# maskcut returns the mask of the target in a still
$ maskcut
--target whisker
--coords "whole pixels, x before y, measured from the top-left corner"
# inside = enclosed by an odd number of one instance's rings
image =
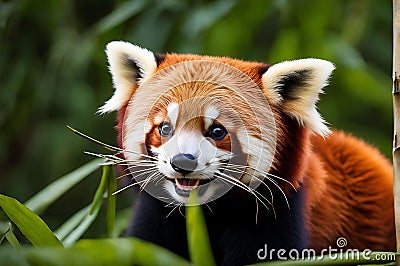
[[[153,160],[157,159],[153,156],[152,156],[145,154],[140,153],[129,150],[123,150],[123,152],[130,153],[146,158]]]
[[[229,175],[222,176],[220,175],[220,179],[221,178],[225,181],[230,183],[243,189],[251,194],[255,197],[256,201],[255,200],[256,206],[256,215],[255,217],[256,221],[256,225],[258,222],[258,218],[259,208],[258,201],[260,201],[267,210],[269,210],[268,206],[253,192],[256,192],[246,186],[242,186],[238,184],[240,183],[242,184],[244,184],[239,181],[239,183],[234,182],[230,180],[229,180],[230,178]],[[269,202],[266,198],[259,193],[267,202]],[[223,174],[224,173],[217,173],[219,174]],[[225,179],[225,178],[229,178],[229,179]]]
[[[124,167],[124,170],[127,170],[135,168],[144,167],[156,166],[159,164],[154,163],[138,162],[139,163],[131,164],[132,163],[126,164],[115,163],[112,165],[125,166],[127,167]]]
[[[155,156],[151,156],[146,154],[139,153],[135,153],[137,155],[144,158],[149,159],[151,160],[149,161],[157,161],[157,158]],[[123,159],[128,162],[131,161],[139,161],[143,160],[142,158],[140,159]],[[127,152],[133,153],[135,152],[131,151],[125,150]]]
[[[160,182],[164,180],[164,178],[160,178],[156,181],[155,186],[157,186],[161,183]]]
[[[283,192],[277,182],[271,178],[275,178],[279,180],[283,181],[287,183],[297,192],[297,190],[293,184],[289,181],[281,177],[274,175],[270,173],[264,172],[253,167],[249,166],[239,165],[230,164],[226,164],[224,165],[228,167],[243,168],[247,168],[251,170],[255,171],[261,174],[262,176],[266,178],[281,190],[282,194]],[[251,173],[245,172],[248,174],[250,174]]]
[[[140,153],[129,150],[119,148],[112,145],[107,144],[94,138],[87,135],[68,125],[67,126],[68,130],[69,129],[74,133],[88,140],[98,144],[107,149],[113,151],[118,153],[116,154],[123,153],[130,153],[148,158],[153,160],[155,159],[154,156],[152,156],[145,154]]]
[[[138,177],[149,174],[153,172],[158,172],[154,170],[156,169],[145,169],[147,170],[137,175],[133,175],[131,179],[131,180],[135,179],[135,181]]]
[[[139,184],[146,181],[144,180],[140,180],[142,181],[135,182],[128,185],[112,193],[113,196],[127,189],[136,185],[141,185]]]
[[[113,158],[113,155],[109,155],[99,154],[87,151],[84,151],[85,154],[101,158],[103,158],[114,163],[117,163],[123,159],[117,157]]]
[[[133,174],[138,173],[144,172],[149,170],[153,170],[157,169],[157,166],[152,166],[154,167],[148,167],[146,168],[133,171],[133,170],[129,172]],[[132,168],[129,168],[130,171]]]
[[[182,213],[182,209],[181,209],[183,205],[183,203],[181,203],[180,202],[179,207],[178,209],[180,213],[183,218],[186,218],[184,214]]]
[[[169,200],[169,198],[161,196],[158,196],[159,199],[165,200]]]
[[[208,208],[211,213],[213,213],[213,211],[210,206],[206,203],[204,205]]]
[[[162,176],[161,175],[158,171],[156,171],[144,180],[146,180],[146,181],[142,187],[141,185],[141,190],[139,191],[143,191],[145,188],[149,183],[151,181]]]
[[[236,179],[224,173],[219,173],[221,172],[217,173],[221,178],[224,178],[224,180],[229,182],[233,185],[235,185],[240,188],[241,188],[250,193],[254,196],[269,210],[268,206],[255,194],[254,190],[247,186],[243,183]],[[262,195],[261,196],[270,204],[272,203]],[[228,179],[225,179],[226,178]]]
[[[174,201],[171,201],[164,206],[165,207],[170,207],[172,205],[176,205]],[[170,200],[170,199],[169,198],[169,200]]]
[[[119,180],[132,174],[131,173],[131,172],[124,174],[117,177],[115,178],[118,180]]]
[[[267,176],[265,178],[276,186],[284,197],[286,202],[286,204],[288,208],[289,209],[290,209],[290,205],[286,195],[284,191],[282,189],[274,180]],[[260,180],[257,177],[253,176],[255,178],[258,180]],[[264,185],[265,183],[261,181]]]
[[[127,170],[131,171],[132,169],[139,168],[157,167],[158,165],[159,164],[151,163],[137,163],[133,164],[117,164],[121,166],[127,166],[125,167],[124,167],[123,171],[129,171]]]
[[[76,134],[82,137],[98,144],[99,144],[105,148],[110,150],[113,151],[121,151],[123,150],[119,148],[102,142],[83,133],[75,129],[68,125],[67,124],[67,128],[68,128]]]
[[[152,161],[140,160],[136,160],[134,161],[130,160],[128,161],[122,161],[118,163],[118,165],[125,166],[131,166],[138,165],[140,164],[145,166],[150,165],[156,165],[159,163],[156,161]]]
[[[167,218],[172,214],[175,209],[179,207],[178,203],[177,205],[176,203],[175,207],[173,207],[171,211],[167,214],[165,218]]]
[[[117,165],[128,166],[132,166],[134,165],[130,163],[136,163],[134,166],[138,167],[139,166],[147,166],[156,165],[156,162],[154,161],[138,160],[127,160],[117,157],[114,155],[100,154],[86,151],[83,153],[97,157],[106,159],[107,162],[103,163],[103,165]],[[136,162],[140,163],[141,164],[137,164]]]
[[[276,186],[284,197],[286,202],[286,204],[290,210],[290,205],[286,195],[277,182],[268,176],[263,175],[263,177],[269,181],[275,186]],[[262,184],[267,188],[271,196],[271,202],[273,203],[273,198],[274,200],[273,194],[271,189],[268,185],[264,183],[262,179],[259,178],[255,175],[248,172],[244,170],[243,173],[250,175],[253,179],[254,178]],[[224,168],[225,171],[230,171],[238,173],[241,173],[237,170],[233,169]],[[271,205],[273,206],[273,204]]]
[[[266,172],[260,170],[254,167],[249,166],[245,165],[239,165],[228,163],[222,163],[223,165],[228,167],[243,168],[247,168],[257,172],[263,175],[269,176],[277,179],[287,183],[297,192],[297,190],[293,184],[289,181],[283,178],[273,174]]]
[[[281,180],[291,185],[291,186],[297,193],[297,190],[293,184],[289,181],[281,177],[268,173],[266,173],[268,176],[273,177],[277,179]],[[260,172],[262,173],[261,170]]]
[[[266,198],[261,193],[254,189],[249,188],[251,187],[245,186],[247,187],[253,191],[253,192],[257,193],[264,199],[272,206],[273,206],[273,195],[271,190],[269,186],[263,182],[261,181],[263,180],[259,179],[255,176],[252,176],[256,179],[266,186],[270,193],[271,194],[272,202],[271,202]],[[245,185],[244,183],[239,180],[235,179],[236,178],[230,177],[233,178],[235,180],[236,180],[242,184]],[[250,175],[251,174],[247,172],[243,172],[245,173]],[[226,170],[230,171],[231,170],[225,169]]]

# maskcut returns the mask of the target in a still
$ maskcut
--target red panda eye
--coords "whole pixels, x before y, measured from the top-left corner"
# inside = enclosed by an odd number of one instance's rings
[[[171,124],[168,122],[163,122],[163,123],[159,125],[158,130],[159,128],[159,132],[162,137],[168,137],[172,136],[174,132],[173,133],[173,128]]]
[[[221,125],[213,124],[206,133],[205,136],[208,137],[209,137],[215,140],[221,140],[226,136],[227,132],[227,130]]]

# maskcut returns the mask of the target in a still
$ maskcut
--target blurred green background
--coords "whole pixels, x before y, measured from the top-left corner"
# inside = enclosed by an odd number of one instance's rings
[[[382,150],[387,157],[391,157],[392,119],[391,81],[392,27],[392,9],[390,0],[268,0],[218,0],[214,1],[148,0],[118,1],[72,0],[15,0],[0,2],[0,179],[0,193],[12,196],[23,202],[58,177],[71,171],[92,158],[82,153],[86,150],[104,152],[101,148],[73,134],[66,127],[67,123],[87,134],[111,144],[115,144],[115,114],[100,117],[94,113],[112,94],[113,90],[104,52],[105,44],[112,40],[126,40],[157,52],[195,53],[228,56],[271,63],[297,58],[314,57],[330,60],[336,64],[337,69],[320,103],[320,111],[332,127],[343,129],[365,139]],[[100,178],[98,172],[64,196],[44,214],[46,222],[55,226],[78,209],[89,203]],[[120,193],[121,204],[129,204],[130,192]]]

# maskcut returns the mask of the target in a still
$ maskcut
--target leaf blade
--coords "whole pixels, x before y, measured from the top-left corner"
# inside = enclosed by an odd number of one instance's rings
[[[81,222],[63,241],[65,246],[70,246],[76,242],[87,230],[96,218],[101,208],[103,200],[103,196],[108,187],[108,181],[110,177],[110,174],[112,170],[112,166],[108,165],[104,165],[101,180],[99,185],[95,193],[92,203],[90,204],[90,208],[86,215]]]
[[[9,224],[9,228],[7,232],[5,233],[5,237],[7,240],[14,248],[19,249],[21,248],[21,246],[18,240],[12,230],[12,226],[10,222]]]
[[[34,212],[38,214],[42,213],[45,209],[62,195],[97,169],[103,160],[101,159],[96,159],[76,169],[70,173],[58,179],[46,187],[30,199],[24,203],[25,206],[30,209]]]
[[[87,206],[81,209],[70,217],[67,221],[66,221],[54,232],[57,237],[62,241],[64,241],[67,236],[82,222],[89,211],[90,209],[90,205],[87,205]]]
[[[65,266],[98,265],[108,265],[112,266],[117,265],[144,265],[165,265],[188,266],[192,264],[186,260],[166,249],[156,245],[139,239],[131,238],[115,238],[113,239],[89,240],[82,240],[78,242],[70,248],[48,247],[34,248],[31,247],[20,250],[9,248],[0,249],[0,265],[42,265]]]
[[[189,203],[186,208],[186,212],[188,247],[191,260],[194,265],[216,265],[214,258],[209,240],[208,235],[207,229],[204,217],[200,205],[198,205],[197,191],[193,190],[190,195],[189,199]]]
[[[110,169],[108,181],[107,196],[107,236],[110,237],[113,235],[114,227],[115,227],[116,213],[116,195],[112,194],[116,191],[117,185],[116,180],[114,174],[113,168],[109,165]]]
[[[0,194],[0,206],[14,224],[18,227],[21,232],[33,245],[37,247],[42,246],[62,246],[61,242],[58,239],[52,232],[43,220],[36,214],[15,199],[4,195]]]

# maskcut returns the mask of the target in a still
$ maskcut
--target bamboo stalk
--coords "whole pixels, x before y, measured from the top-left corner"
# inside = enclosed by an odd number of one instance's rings
[[[393,75],[393,88],[392,92],[393,100],[394,124],[393,151],[394,184],[394,196],[395,216],[396,236],[396,240],[397,252],[400,252],[400,119],[400,51],[400,0],[393,0]]]

